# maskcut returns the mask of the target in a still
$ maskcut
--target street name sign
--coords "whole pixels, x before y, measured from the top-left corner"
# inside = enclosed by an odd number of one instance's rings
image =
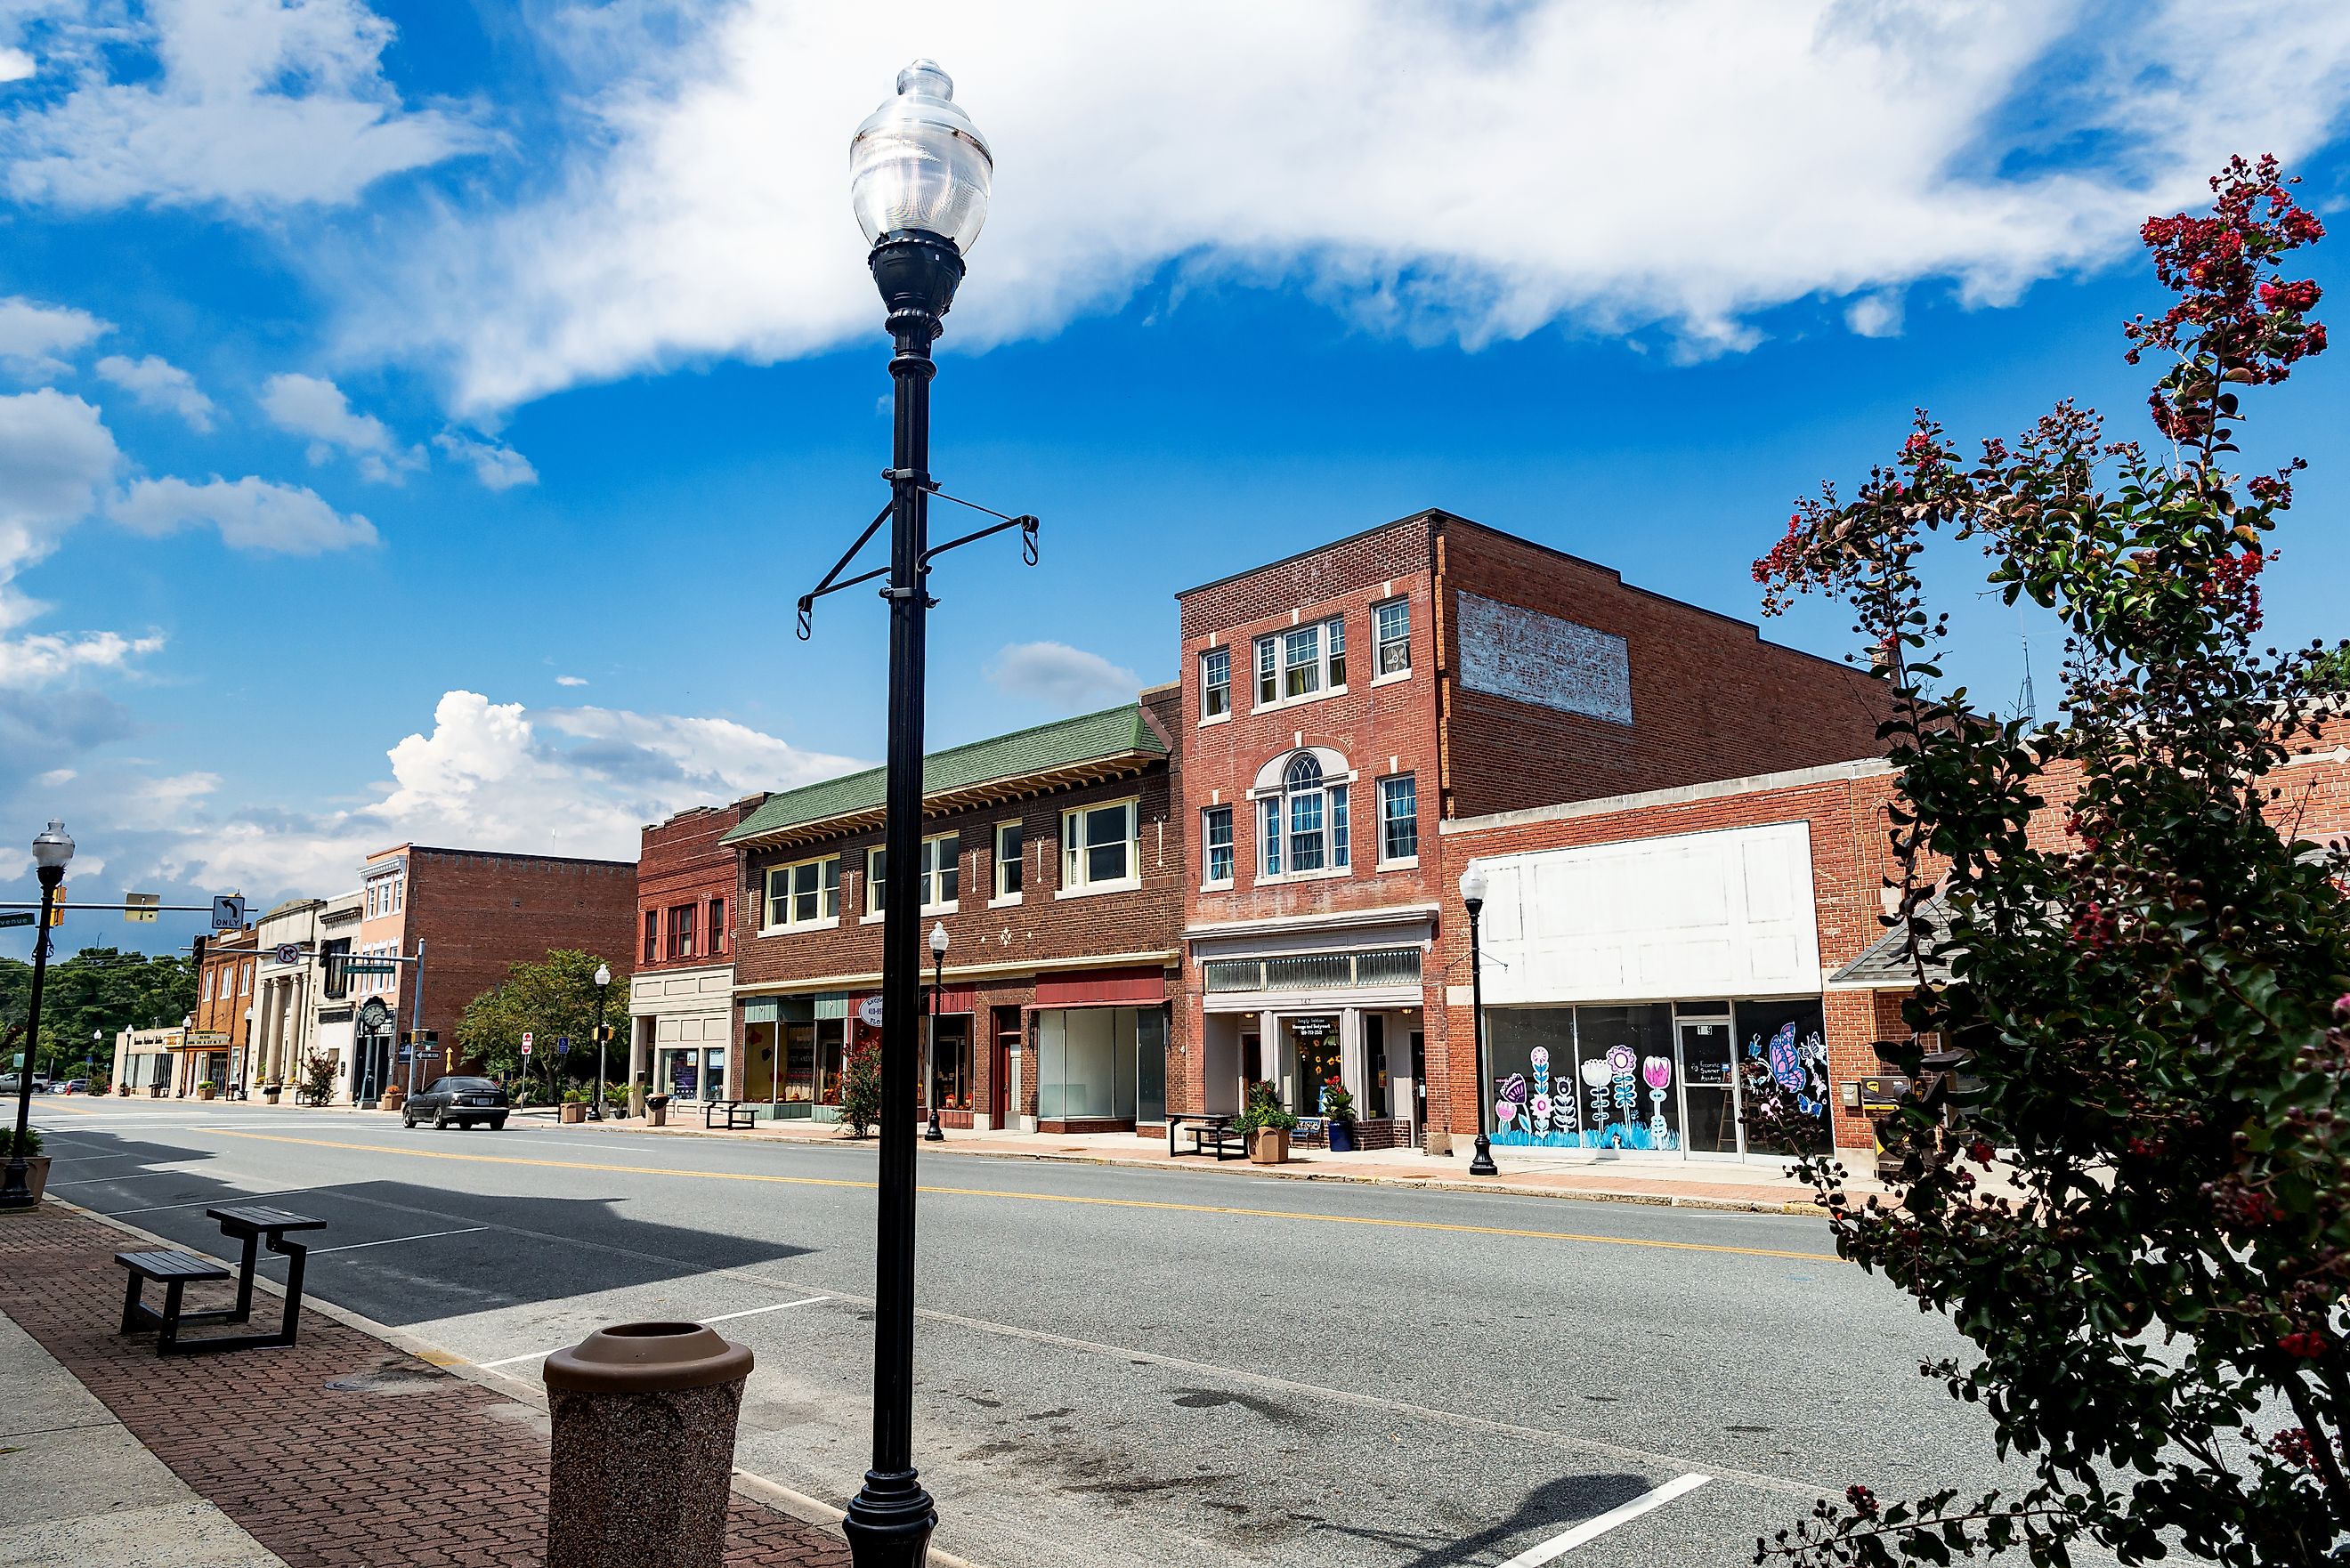
[[[38,915],[35,912],[0,914],[0,929],[5,929],[32,926],[37,924]]]

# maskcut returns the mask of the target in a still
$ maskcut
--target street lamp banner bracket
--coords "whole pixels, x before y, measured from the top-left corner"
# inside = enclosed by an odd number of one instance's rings
[[[923,551],[916,559],[915,571],[926,576],[933,557],[1014,528],[1020,529],[1024,565],[1033,567],[1038,564],[1040,520],[1033,514],[1009,515],[977,503],[942,493],[930,474],[915,469],[889,469],[882,475],[892,483],[910,483],[938,498],[1003,520],[996,524]],[[889,575],[891,568],[886,565],[847,578],[841,576],[889,517],[897,503],[888,503],[815,588],[796,600],[796,634],[799,641],[811,639],[813,610],[816,599]],[[884,587],[879,595],[885,600],[911,596],[920,589]],[[934,607],[939,601],[924,594],[925,607]]]

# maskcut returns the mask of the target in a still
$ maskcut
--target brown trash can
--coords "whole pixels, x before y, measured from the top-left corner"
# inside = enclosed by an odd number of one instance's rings
[[[721,1568],[724,1558],[733,1451],[742,1393],[754,1359],[749,1347],[729,1343],[711,1328],[690,1323],[645,1323],[609,1326],[548,1357],[543,1366],[553,1424],[546,1541],[546,1568]]]

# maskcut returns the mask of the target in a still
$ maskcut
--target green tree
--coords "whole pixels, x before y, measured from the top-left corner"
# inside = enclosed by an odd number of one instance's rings
[[[198,981],[192,964],[182,955],[128,952],[110,947],[88,947],[61,961],[53,958],[46,980],[37,1063],[39,1070],[54,1076],[79,1076],[86,1058],[91,1060],[93,1079],[109,1075],[117,1031],[177,1023],[195,1008]],[[18,960],[0,960],[0,1019],[24,1020],[29,1002],[32,965]]]
[[[522,1069],[521,1037],[526,1031],[534,1035],[534,1054],[529,1062],[531,1082],[543,1090],[552,1072],[558,1082],[593,1082],[598,1059],[593,1033],[598,1002],[594,971],[608,960],[580,950],[552,950],[543,961],[514,964],[499,985],[468,1002],[455,1031],[462,1056],[493,1073],[519,1077]],[[605,1022],[625,1023],[628,1013],[628,981],[614,964]],[[607,1054],[608,1081],[625,1082],[628,1065],[625,1029],[616,1029],[615,1043]],[[557,1039],[568,1036],[572,1049],[559,1059],[555,1055]]]
[[[876,1127],[881,1112],[882,1099],[880,1051],[869,1038],[847,1051],[841,1085],[841,1117],[857,1138],[866,1137]]]
[[[1889,1505],[1858,1484],[1756,1554],[1876,1568],[2022,1546],[2036,1563],[2064,1563],[2085,1539],[2135,1564],[2178,1551],[2238,1568],[2350,1563],[2350,1356],[2345,1343],[2350,1234],[2350,865],[2292,836],[2297,810],[2271,780],[2295,738],[2340,715],[2337,650],[2262,648],[2260,583],[2299,460],[2246,479],[2234,471],[2244,389],[2275,385],[2324,344],[2315,283],[2282,275],[2289,254],[2324,234],[2269,161],[2230,161],[2210,214],[2151,219],[2142,232],[2173,308],[2127,326],[2130,361],[2151,353],[2166,364],[2149,403],[2160,443],[2107,442],[2095,414],[2064,402],[2013,446],[1991,440],[1970,462],[1927,416],[1847,503],[1827,491],[1755,569],[1774,611],[1791,592],[1824,591],[1850,604],[1895,705],[1884,732],[1900,781],[1890,835],[1917,984],[1904,1009],[1909,1027],[1969,1053],[1960,1131],[1912,1098],[1884,1135],[1901,1172],[1894,1200],[1852,1205],[1831,1160],[1804,1160],[1844,1254],[1949,1318],[1975,1351],[1923,1369],[1990,1413],[1999,1449],[2029,1468],[2021,1491],[1963,1499],[1951,1490]],[[1982,545],[1996,589],[2057,612],[2070,633],[2062,723],[2001,722],[1941,686],[1918,555],[1934,530]],[[1975,1171],[2004,1164],[2021,1196],[1987,1193]],[[2044,813],[2063,821],[2061,843],[2030,832]]]

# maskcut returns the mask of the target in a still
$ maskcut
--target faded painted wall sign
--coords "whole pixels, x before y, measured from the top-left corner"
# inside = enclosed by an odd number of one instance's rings
[[[1563,711],[1598,718],[1627,726],[1634,722],[1626,639],[1558,618],[1464,593],[1459,597],[1459,630],[1462,682],[1465,688]]]

